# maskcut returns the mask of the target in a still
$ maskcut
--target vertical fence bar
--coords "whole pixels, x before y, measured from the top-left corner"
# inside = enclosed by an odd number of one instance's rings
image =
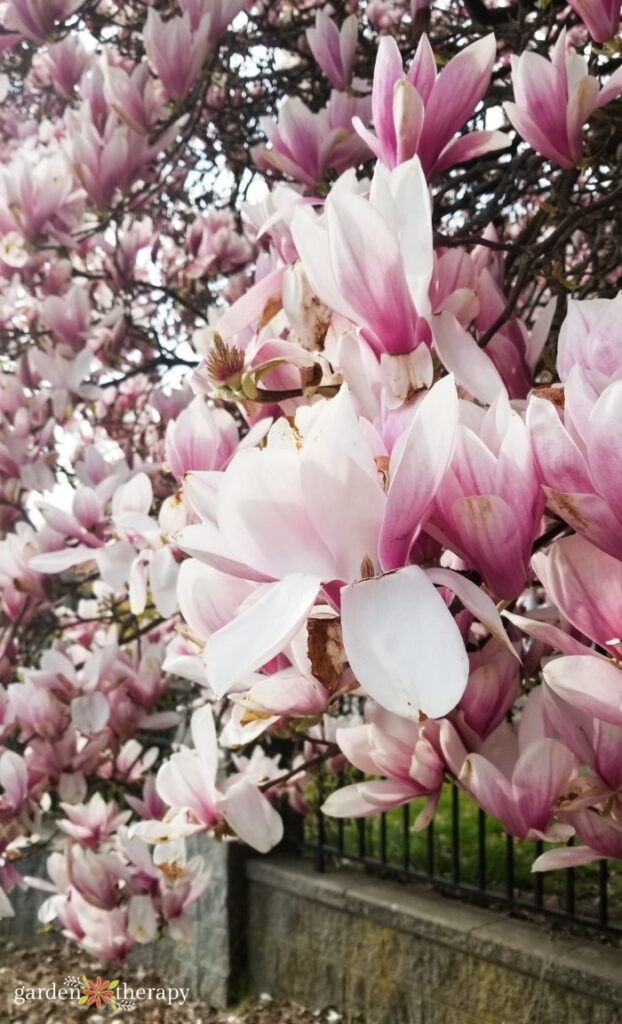
[[[321,809],[324,800],[324,790],[322,766],[320,765],[317,778],[319,805],[317,813],[317,832],[318,838],[317,847],[315,851],[315,867],[318,872],[322,872],[326,871],[325,852],[326,841],[324,816]]]
[[[345,826],[344,819],[340,818],[337,821],[337,844],[339,853],[343,854],[344,850],[344,830]]]
[[[575,872],[573,867],[566,869],[565,876],[565,912],[572,917],[575,913]],[[571,837],[567,844],[570,846],[574,845],[574,837]]]
[[[432,821],[428,827],[426,832],[427,844],[427,854],[426,858],[427,864],[426,869],[428,875],[431,879],[434,875],[435,867],[435,832],[434,821]]]
[[[514,841],[512,836],[508,833],[506,837],[506,897],[511,905],[514,901],[515,884],[514,873]]]
[[[535,872],[534,891],[534,903],[537,908],[542,908],[544,904],[544,878],[541,872]],[[544,845],[542,839],[535,842],[535,857],[539,856],[543,853]]]
[[[608,862],[603,860],[599,862],[599,902],[598,911],[599,923],[605,927],[608,925],[609,912],[608,914]]]
[[[356,818],[356,825],[358,836],[358,854],[361,859],[364,859],[366,854],[366,818]]]
[[[478,887],[483,893],[486,889],[486,813],[478,807],[477,818],[478,849],[477,860],[477,881]]]
[[[454,884],[458,885],[460,882],[460,817],[459,790],[457,786],[453,783],[451,792],[452,828],[451,840],[452,844],[452,876]]]
[[[344,849],[344,845],[345,823],[343,818],[336,819],[337,835],[337,845],[339,853],[343,855]],[[339,783],[339,788],[343,787],[344,783],[344,778],[343,773],[340,773],[338,777]]]
[[[402,815],[402,861],[404,869],[407,870],[410,866],[410,810],[407,804],[403,806]]]
[[[380,819],[380,860],[383,865],[387,863],[387,815],[383,812]]]

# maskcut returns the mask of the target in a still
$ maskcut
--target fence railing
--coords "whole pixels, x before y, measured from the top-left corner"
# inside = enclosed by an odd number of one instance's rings
[[[435,819],[425,830],[415,833],[413,806],[407,805],[369,818],[347,819],[328,818],[319,812],[306,818],[304,848],[313,854],[317,870],[326,871],[343,864],[359,864],[371,873],[392,879],[424,881],[447,894],[481,904],[593,929],[609,937],[622,937],[622,871],[616,862],[601,861],[591,865],[544,873],[531,873],[533,860],[547,847],[541,842],[519,842],[507,834],[456,786],[445,787]]]

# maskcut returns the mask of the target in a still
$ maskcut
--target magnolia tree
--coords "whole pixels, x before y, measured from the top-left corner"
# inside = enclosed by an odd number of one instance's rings
[[[188,936],[188,908],[209,883],[202,859],[185,855],[186,838],[201,832],[266,852],[281,840],[283,808],[309,809],[315,773],[338,773],[323,811],[333,816],[367,816],[422,799],[416,829],[432,821],[444,782],[454,781],[514,837],[551,842],[535,870],[622,857],[622,302],[617,296],[622,228],[620,3],[613,0],[515,2],[422,0],[7,0],[0,4],[0,332],[0,915],[12,916],[11,890],[31,884],[48,892],[39,916],[101,958],[123,958],[137,942]],[[28,857],[46,847],[49,879],[30,878]]]

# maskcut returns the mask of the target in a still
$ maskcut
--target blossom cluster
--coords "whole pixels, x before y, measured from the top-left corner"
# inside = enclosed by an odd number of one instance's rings
[[[444,784],[455,783],[515,837],[552,843],[533,866],[542,870],[622,857],[622,451],[622,309],[615,221],[622,70],[619,65],[620,2],[558,4],[496,34],[465,4],[456,27],[445,2],[291,3],[286,0],[165,0],[149,3],[5,0],[0,12],[0,438],[0,916],[12,916],[11,891],[26,884],[48,892],[39,916],[99,958],[123,959],[137,943],[189,937],[191,905],[210,883],[202,856],[187,851],[187,840],[201,833],[268,852],[283,839],[283,809],[310,810],[314,772],[356,770],[358,781],[335,787],[322,808],[327,815],[359,818],[422,799],[415,829],[433,820]],[[47,879],[29,876],[27,855],[47,849]]]

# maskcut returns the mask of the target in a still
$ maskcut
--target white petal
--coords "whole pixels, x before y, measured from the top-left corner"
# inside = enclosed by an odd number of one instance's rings
[[[203,652],[203,661],[206,668],[208,681],[219,699],[244,675],[262,666],[282,650],[302,626],[313,606],[320,586],[320,581],[315,577],[296,574],[277,583],[266,585],[258,591],[261,596],[234,619],[210,637]]]
[[[468,675],[468,659],[460,632],[442,599],[424,572],[418,566],[409,566],[389,574],[355,583],[342,590],[342,621],[344,645],[350,665],[361,686],[377,703],[396,714],[417,720],[421,710],[430,717],[441,717],[454,708],[464,691]]]
[[[223,814],[227,822],[241,840],[260,852],[267,852],[279,843],[283,835],[283,823],[281,817],[260,790],[247,780],[241,779],[230,786],[219,804],[219,809]]]
[[[75,698],[71,705],[72,724],[82,733],[87,735],[91,733],[100,732],[105,726],[110,716],[110,709],[106,697],[100,693],[94,693],[87,696]]]
[[[453,592],[467,609],[473,614],[510,653],[520,661],[520,657],[511,642],[506,632],[500,615],[495,604],[483,589],[453,570],[442,568],[427,569],[427,574],[434,584],[445,587]]]
[[[162,547],[155,552],[152,559],[150,569],[150,585],[154,603],[161,616],[167,618],[174,614],[177,608],[177,578],[179,570],[179,565],[176,561],[169,547]]]
[[[454,374],[457,382],[479,401],[492,404],[499,393],[505,391],[505,386],[499,373],[491,359],[478,345],[474,338],[463,328],[450,311],[445,311],[432,317],[432,328],[435,345],[439,356],[445,368]]]
[[[35,572],[46,573],[60,573],[72,567],[94,559],[97,550],[82,545],[79,546],[41,554],[34,556],[30,561],[29,565]]]

